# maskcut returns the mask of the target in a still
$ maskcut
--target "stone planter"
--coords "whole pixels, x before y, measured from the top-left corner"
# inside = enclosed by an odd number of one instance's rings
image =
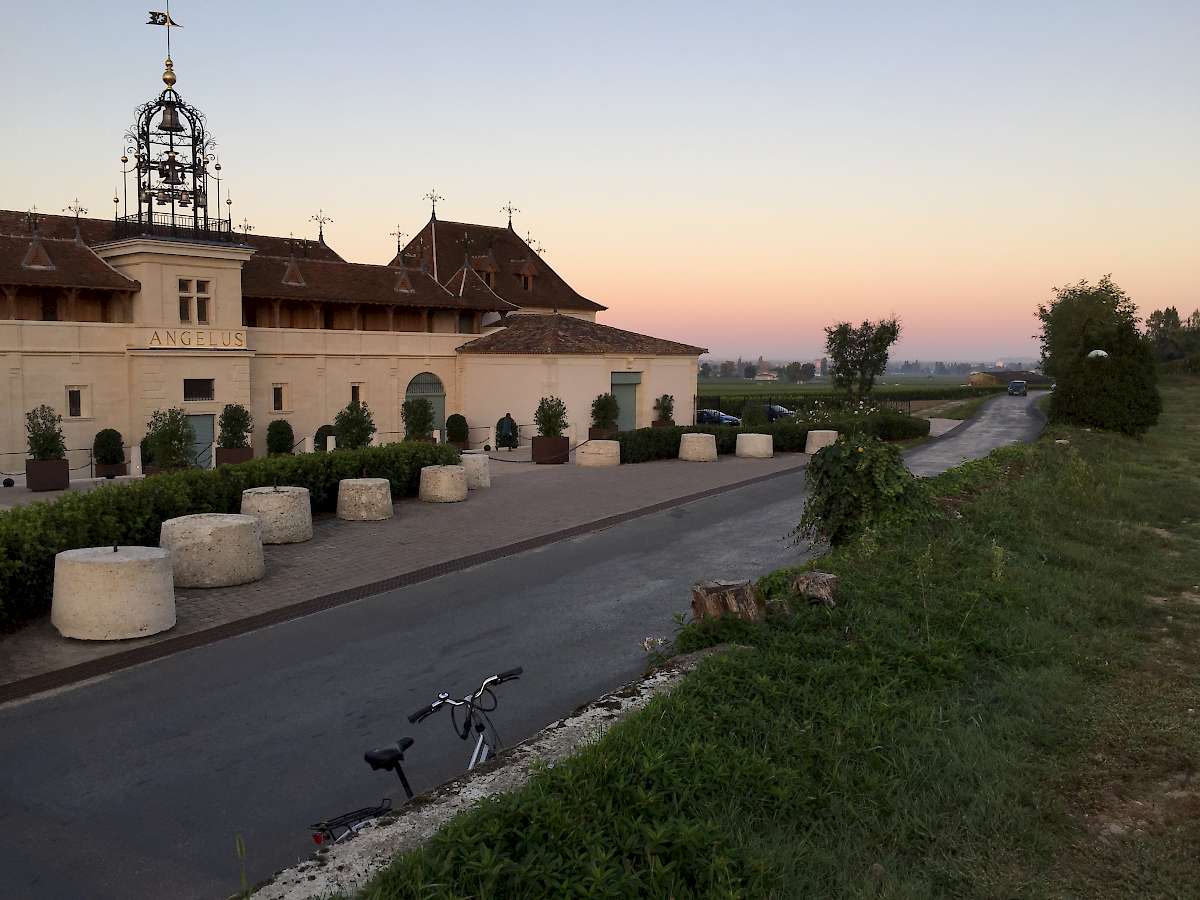
[[[218,447],[216,450],[216,466],[231,465],[246,462],[253,459],[253,447],[237,448],[226,448]]]
[[[807,433],[806,440],[805,453],[810,455],[814,454],[824,447],[831,445],[836,442],[838,436],[838,432],[833,430],[811,430]]]
[[[461,462],[466,474],[468,490],[476,490],[490,487],[490,459],[485,451],[463,451],[461,458]]]
[[[262,543],[267,544],[283,544],[309,541],[313,536],[310,497],[308,488],[288,486],[284,487],[260,487],[242,491],[241,514],[255,517],[260,523]]]
[[[457,465],[424,466],[420,472],[419,499],[424,502],[441,503],[466,501],[468,489],[465,466]]]
[[[83,640],[116,640],[143,637],[164,631],[176,625],[172,562],[166,549],[152,547],[126,546],[73,549],[56,554],[55,561],[51,622],[63,636]]]
[[[576,451],[576,465],[582,467],[611,467],[620,465],[620,442],[613,440],[592,440],[578,447]]]
[[[588,431],[588,441],[601,440],[611,440],[615,438],[618,433],[618,429],[614,427],[610,428],[604,427],[599,427],[591,426]]]
[[[117,477],[128,475],[128,463],[110,464],[95,463],[94,468],[96,477],[110,479]]]
[[[715,435],[704,433],[686,433],[681,436],[679,455],[679,460],[701,462],[717,462],[717,451]]]
[[[360,478],[358,479],[344,479],[339,482],[337,506],[337,518],[348,521],[379,521],[392,518],[394,514],[390,483],[386,478]]]
[[[26,485],[29,490],[36,492],[58,490],[66,490],[69,486],[69,462],[65,459],[37,460],[30,459],[25,462],[26,478]]]
[[[556,437],[534,436],[532,440],[532,461],[536,464],[565,464],[569,458],[570,448],[569,437]]]
[[[773,438],[771,434],[739,433],[736,439],[735,453],[738,458],[771,458],[773,454]]]
[[[243,584],[261,579],[266,572],[259,521],[254,516],[230,514],[194,514],[167,520],[162,523],[160,534],[160,546],[170,552],[175,587],[211,588]]]
[[[670,419],[658,419],[651,422],[653,428],[675,427],[675,422]]]

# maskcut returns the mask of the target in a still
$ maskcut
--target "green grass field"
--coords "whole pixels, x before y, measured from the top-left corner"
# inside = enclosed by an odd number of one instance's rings
[[[1035,446],[1011,446],[932,481],[940,514],[927,522],[884,531],[828,554],[816,566],[842,577],[837,609],[796,605],[759,625],[730,621],[685,627],[676,640],[681,652],[730,640],[750,647],[708,660],[676,689],[524,788],[459,816],[419,851],[399,859],[360,894],[365,898],[715,897],[962,898],[1062,898],[1195,897],[1200,866],[1200,539],[1200,380],[1165,384],[1163,419],[1143,440],[1053,425]],[[789,574],[783,570],[760,583],[771,596],[788,602]]]

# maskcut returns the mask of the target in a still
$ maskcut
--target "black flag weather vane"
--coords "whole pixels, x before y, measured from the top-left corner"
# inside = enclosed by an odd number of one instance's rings
[[[160,26],[165,26],[167,31],[167,56],[170,57],[170,29],[173,27],[183,27],[171,17],[169,6],[169,0],[166,0],[164,11],[158,11],[152,10],[148,12],[149,18],[146,24]]]

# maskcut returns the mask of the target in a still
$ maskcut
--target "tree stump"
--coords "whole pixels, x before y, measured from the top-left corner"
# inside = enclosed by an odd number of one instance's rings
[[[803,572],[796,576],[793,583],[793,587],[800,598],[832,608],[836,607],[835,595],[839,579],[835,574],[818,572]]]
[[[758,594],[752,581],[703,581],[692,585],[692,608],[693,618],[698,621],[709,618],[719,618],[726,615],[749,621],[761,621],[765,616],[765,604]]]

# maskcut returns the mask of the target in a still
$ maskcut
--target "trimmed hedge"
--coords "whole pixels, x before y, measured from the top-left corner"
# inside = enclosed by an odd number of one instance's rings
[[[210,470],[193,469],[151,476],[137,483],[101,486],[89,492],[70,492],[53,501],[0,511],[0,630],[49,611],[52,595],[54,555],[63,550],[94,546],[129,545],[158,546],[160,525],[166,519],[194,513],[239,513],[242,490],[275,484],[308,487],[314,512],[335,510],[338,482],[347,477],[384,477],[390,481],[393,497],[416,495],[422,466],[458,463],[460,454],[450,446],[407,442],[357,450],[272,457]]]
[[[893,410],[881,409],[867,416],[854,418],[833,416],[828,427],[844,434],[859,433],[885,441],[907,440],[927,436],[930,430],[930,421],[923,418],[908,416]]]

